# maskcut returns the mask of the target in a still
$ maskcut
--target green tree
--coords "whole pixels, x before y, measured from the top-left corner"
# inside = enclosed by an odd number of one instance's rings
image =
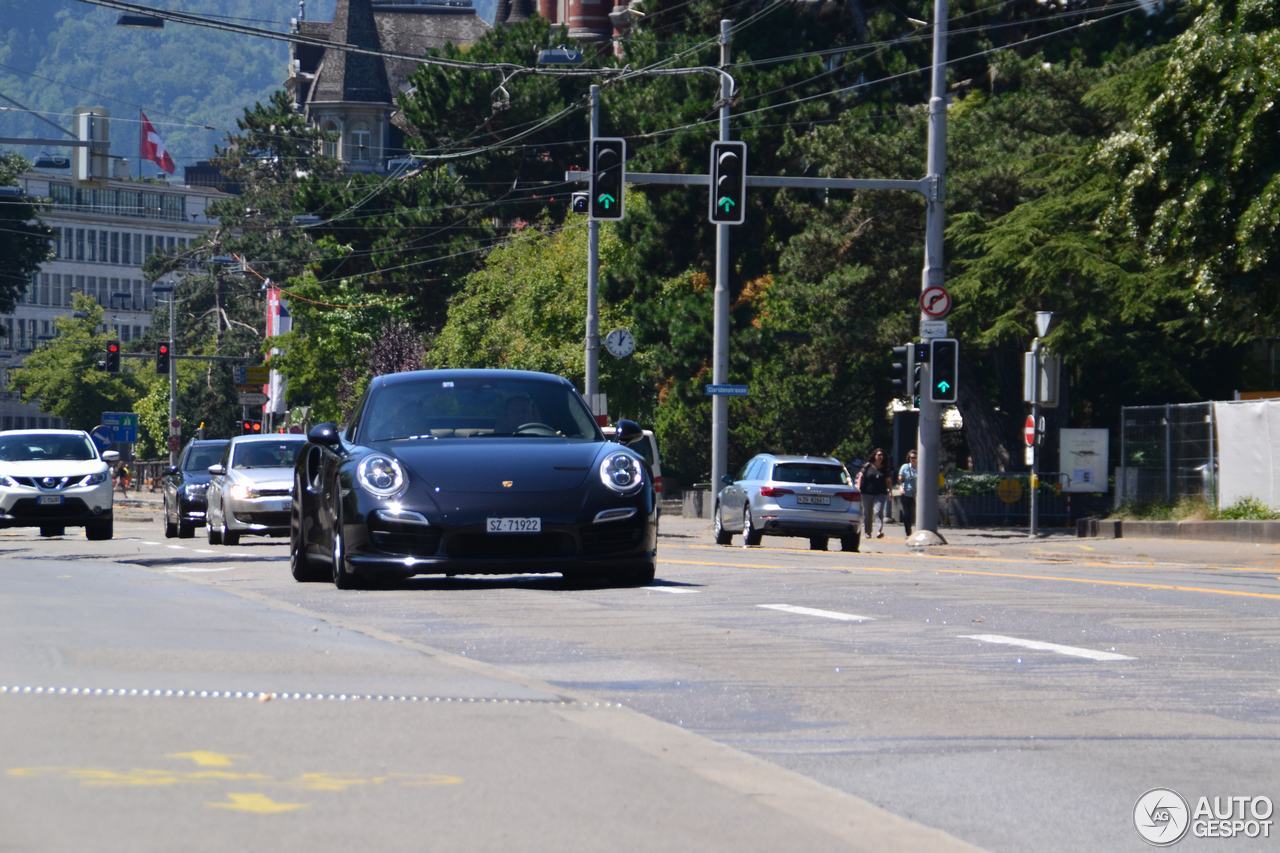
[[[1189,28],[1174,40],[1159,88],[1131,126],[1120,130],[1108,140],[1106,153],[1125,178],[1112,209],[1153,264],[1176,267],[1182,300],[1193,308],[1186,322],[1198,324],[1207,339],[1230,342],[1274,336],[1280,315],[1280,168],[1274,153],[1280,126],[1280,8],[1271,0],[1197,0],[1189,4],[1196,17]]]
[[[37,221],[40,206],[34,199],[16,196],[0,196],[0,312],[12,312],[14,304],[25,292],[40,264],[50,256],[51,230]],[[8,187],[17,175],[29,168],[29,164],[16,154],[0,155],[0,188]]]
[[[91,297],[78,293],[73,295],[74,314],[56,318],[57,337],[43,344],[26,358],[22,366],[12,371],[11,385],[25,402],[37,405],[45,412],[65,420],[70,428],[89,430],[99,423],[103,411],[129,411],[142,390],[142,383],[126,362],[118,374],[111,374],[97,369],[97,362],[102,359],[108,338],[97,330],[103,323],[103,308]]]

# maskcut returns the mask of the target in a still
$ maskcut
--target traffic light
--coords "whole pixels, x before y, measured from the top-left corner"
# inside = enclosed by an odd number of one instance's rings
[[[120,370],[120,365],[121,345],[119,340],[112,340],[107,342],[106,349],[106,355],[104,365],[106,371],[112,373],[118,373]]]
[[[713,142],[711,149],[711,163],[710,170],[711,180],[709,200],[709,221],[719,224],[741,224],[745,217],[746,159],[747,150],[745,142]]]
[[[931,340],[931,377],[930,398],[932,402],[955,403],[958,395],[958,342],[954,339],[940,338]]]
[[[894,360],[891,365],[893,373],[892,383],[897,396],[904,396],[910,389],[910,385],[913,369],[914,344],[907,344],[893,347],[892,351]]]
[[[624,195],[626,148],[624,138],[594,138],[591,143],[590,216],[591,220],[621,220],[624,215]]]
[[[156,358],[155,363],[157,374],[168,375],[170,367],[170,350],[168,342],[158,342],[156,348]]]
[[[262,433],[263,425],[262,420],[247,419],[242,422],[241,430],[244,435],[257,435]]]

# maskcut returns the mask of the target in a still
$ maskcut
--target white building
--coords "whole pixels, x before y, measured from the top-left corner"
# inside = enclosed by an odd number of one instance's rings
[[[8,387],[8,373],[43,341],[56,335],[54,319],[69,314],[73,292],[88,293],[105,308],[104,331],[115,330],[126,352],[132,350],[128,343],[143,338],[151,324],[154,297],[141,269],[144,261],[154,250],[170,252],[187,247],[214,223],[206,213],[210,202],[226,195],[212,188],[175,185],[155,180],[136,180],[125,177],[78,181],[67,175],[37,169],[19,176],[18,184],[28,196],[52,200],[40,219],[53,230],[53,258],[44,263],[11,313],[0,315],[0,380],[0,429],[58,427],[60,420],[20,401]]]

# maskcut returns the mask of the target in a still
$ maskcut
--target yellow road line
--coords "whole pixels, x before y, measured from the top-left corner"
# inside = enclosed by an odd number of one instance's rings
[[[1192,592],[1237,597],[1255,598],[1271,600],[1280,600],[1280,594],[1248,592],[1215,588],[1189,586],[1169,584],[1156,584],[1128,581],[1085,578],[1074,578],[1058,576],[1011,573],[961,569],[936,569],[938,574],[956,574],[1073,583],[1113,586],[1154,590]]]
[[[663,564],[714,567],[769,569],[810,568],[799,566],[788,566],[777,564],[762,564],[727,562],[676,560],[660,557],[659,562]],[[852,570],[891,573],[914,573],[913,569],[867,566],[852,563],[841,567]]]

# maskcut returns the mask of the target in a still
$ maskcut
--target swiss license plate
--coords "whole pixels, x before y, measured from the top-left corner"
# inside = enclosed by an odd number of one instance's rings
[[[61,505],[63,502],[63,497],[59,495],[45,495],[37,497],[37,505]]]
[[[797,503],[811,505],[830,505],[831,500],[829,495],[797,495]]]
[[[486,522],[486,529],[489,534],[510,534],[541,533],[541,519],[537,517],[489,517]]]

